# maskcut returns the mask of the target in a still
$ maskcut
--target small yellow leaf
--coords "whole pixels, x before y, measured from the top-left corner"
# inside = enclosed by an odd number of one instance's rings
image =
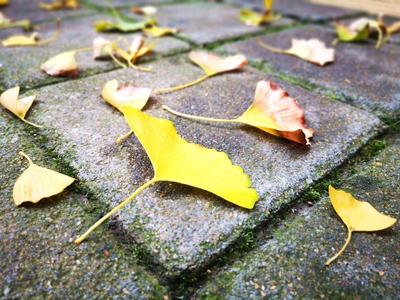
[[[360,30],[356,31],[354,31],[347,27],[339,23],[338,22],[335,26],[336,31],[339,41],[344,42],[361,42],[367,40],[369,36],[369,28],[368,24]]]
[[[110,57],[110,52],[112,52],[113,47],[113,43],[110,41],[102,37],[96,37],[93,41],[93,58],[96,59],[102,59]]]
[[[147,102],[149,98],[151,93],[151,89],[145,88],[134,87],[129,85],[118,86],[118,80],[110,80],[104,85],[102,92],[102,96],[105,101],[117,109],[122,112],[122,106],[126,106],[134,108],[140,110],[144,107]]]
[[[5,6],[5,5],[9,4],[9,0],[0,0],[0,6]]]
[[[36,97],[37,96],[30,96],[20,99],[18,99],[20,88],[19,86],[12,88],[5,91],[0,95],[0,104],[5,108],[11,112],[25,122],[36,127],[42,127],[26,120],[25,121],[25,117]]]
[[[25,46],[35,46],[38,40],[38,34],[39,33],[35,32],[29,36],[21,35],[17,35],[11,36],[4,40],[2,42],[3,47]]]
[[[240,18],[239,16],[240,21],[246,25],[256,27],[280,19],[280,15],[275,15],[270,12],[260,13],[258,13],[248,9],[241,9],[240,14]]]
[[[40,8],[51,11],[55,10],[66,9],[75,9],[79,8],[79,1],[77,0],[56,0],[51,3],[39,3]]]
[[[163,27],[159,27],[155,25],[153,25],[143,28],[143,32],[147,35],[153,37],[160,37],[168,35],[173,35],[177,33],[178,31],[178,29],[174,28]]]
[[[195,144],[187,142],[178,135],[172,122],[162,119],[152,117],[138,110],[123,106],[123,112],[131,128],[143,146],[151,161],[154,169],[154,180],[159,181],[167,181],[176,182],[196,187],[213,193],[228,201],[245,208],[252,209],[258,198],[257,192],[251,188],[251,182],[247,174],[238,166],[234,166],[227,155],[224,153]]]
[[[343,252],[350,241],[352,232],[357,231],[379,231],[390,227],[394,225],[396,221],[396,219],[385,215],[377,211],[372,205],[367,202],[357,200],[352,195],[341,190],[337,190],[331,186],[329,186],[329,194],[331,202],[336,212],[345,224],[348,230],[348,237],[345,244],[339,252],[335,256],[328,260],[326,264],[328,265],[338,257]]]
[[[137,6],[135,6],[131,8],[131,12],[135,14],[142,15],[150,16],[156,14],[157,12],[157,8],[153,6],[145,6],[141,7]]]
[[[42,198],[47,198],[60,193],[68,186],[73,183],[75,179],[52,170],[41,167],[33,163],[28,156],[26,156],[23,152],[19,152],[29,161],[29,166],[17,180],[13,189],[13,198],[16,205],[18,206],[25,202],[29,202],[38,203]]]
[[[226,57],[227,58],[222,58],[216,55],[209,53],[201,51],[193,51],[189,53],[189,59],[193,61],[193,62],[201,67],[208,76],[212,76],[217,74],[234,70],[244,67],[248,62],[245,56],[241,55],[242,54]]]
[[[317,39],[304,40],[298,39],[292,39],[292,45],[290,49],[286,50],[286,53],[296,56],[302,59],[318,65],[323,66],[329,63],[334,61],[334,49],[330,48],[326,48],[325,43]]]
[[[67,51],[69,52],[64,52],[53,57],[44,63],[41,67],[42,71],[46,73],[51,76],[58,77],[73,77],[77,76],[79,72],[77,64],[75,59],[75,55],[76,51]]]

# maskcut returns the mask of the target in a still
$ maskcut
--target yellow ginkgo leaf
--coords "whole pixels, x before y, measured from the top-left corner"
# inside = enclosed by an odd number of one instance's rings
[[[218,74],[235,70],[239,69],[247,65],[248,62],[245,56],[240,54],[231,56],[224,58],[218,56],[207,52],[201,51],[191,51],[189,54],[189,59],[194,63],[201,67],[205,73],[205,75],[191,82],[181,85],[175,87],[156,89],[155,92],[158,93],[166,93],[175,91],[183,89],[190,86],[194,85],[203,81],[210,77],[214,76]]]
[[[55,10],[66,9],[75,9],[79,8],[79,1],[77,0],[56,0],[51,3],[40,3],[39,5],[42,9],[51,11]]]
[[[367,40],[369,37],[369,28],[368,24],[359,30],[355,31],[339,23],[336,23],[335,26],[336,31],[339,41],[344,42],[361,42]]]
[[[129,125],[144,148],[149,157],[154,169],[154,177],[135,191],[132,195],[122,202],[97,222],[83,235],[74,242],[78,243],[82,242],[94,229],[118,210],[122,208],[134,198],[137,194],[150,185],[159,181],[166,181],[180,183],[188,185],[208,191],[220,197],[241,207],[249,209],[253,208],[258,198],[258,194],[251,186],[251,182],[249,176],[238,166],[233,165],[227,154],[195,144],[186,141],[178,135],[172,122],[164,119],[152,117],[136,109],[123,106],[123,112]]]
[[[109,80],[104,86],[101,94],[104,100],[108,103],[113,106],[121,112],[123,106],[128,106],[140,110],[144,107],[147,102],[149,98],[151,93],[151,89],[145,88],[136,87],[129,85],[125,85],[119,86],[117,80]]]
[[[32,28],[32,24],[30,20],[26,19],[14,21],[7,17],[1,12],[0,13],[0,29],[5,29],[12,28],[21,27],[26,30],[31,30]]]
[[[37,96],[30,96],[20,99],[18,99],[20,88],[19,86],[12,88],[5,91],[0,95],[0,104],[5,108],[11,112],[23,121],[33,126],[38,128],[43,127],[25,120],[25,117],[36,97]]]
[[[46,73],[51,76],[58,77],[73,77],[77,76],[79,72],[77,64],[75,58],[76,50],[70,51],[59,54],[46,61],[41,67],[42,71]]]
[[[114,51],[113,50],[113,43],[110,41],[102,37],[98,37],[93,40],[93,58],[96,59],[102,59],[110,57],[110,52]]]
[[[292,45],[290,49],[284,50],[272,47],[262,42],[258,37],[257,42],[264,48],[270,51],[277,53],[290,55],[298,57],[304,60],[315,64],[321,66],[323,66],[334,61],[334,56],[335,50],[332,48],[326,48],[325,43],[317,39],[301,40],[303,39],[292,39]]]
[[[344,245],[336,255],[329,259],[326,263],[327,266],[334,261],[346,248],[350,241],[352,232],[359,231],[377,231],[389,228],[395,224],[396,220],[377,211],[372,205],[367,202],[357,200],[352,195],[341,190],[337,190],[331,186],[329,186],[329,194],[331,202],[336,212],[345,224],[348,231],[348,237]]]
[[[19,153],[29,161],[29,166],[16,181],[13,190],[13,198],[16,205],[18,206],[25,202],[29,202],[38,203],[42,198],[47,198],[60,193],[68,186],[73,183],[75,179],[52,170],[38,166],[39,165],[34,164],[28,156],[22,152]]]
[[[175,28],[163,27],[159,27],[155,25],[153,25],[143,28],[143,32],[147,35],[153,37],[160,37],[168,35],[173,35],[177,33],[178,33],[179,30]]]
[[[310,145],[309,140],[313,135],[313,130],[306,127],[303,111],[295,100],[288,96],[287,92],[283,90],[273,83],[264,81],[260,81],[257,85],[253,103],[240,117],[233,119],[219,119],[190,115],[177,112],[164,105],[163,108],[176,115],[191,119],[208,121],[212,122],[241,123],[256,127],[266,132],[301,144],[305,144]]]
[[[0,0],[0,6],[5,6],[5,5],[9,4],[9,0]]]
[[[240,21],[246,25],[250,26],[257,27],[261,25],[275,21],[280,19],[280,15],[276,15],[271,13],[271,12],[262,13],[258,13],[253,11],[249,9],[241,9],[240,14],[240,18],[239,16]]]

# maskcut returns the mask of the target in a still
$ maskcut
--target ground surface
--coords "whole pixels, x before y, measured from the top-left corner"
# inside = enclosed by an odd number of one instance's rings
[[[110,61],[93,61],[89,52],[83,52],[77,56],[81,74],[74,79],[48,77],[38,69],[45,60],[63,51],[90,46],[96,34],[91,23],[111,17],[107,1],[85,2],[81,10],[50,13],[39,10],[35,2],[12,0],[12,4],[4,9],[5,14],[16,19],[29,18],[37,24],[43,36],[52,35],[55,17],[62,17],[62,34],[55,43],[35,48],[0,48],[0,92],[18,84],[26,95],[37,94],[37,101],[28,116],[29,120],[46,126],[38,130],[21,122],[4,109],[0,109],[0,267],[0,298],[139,299],[260,299],[265,297],[294,299],[298,297],[395,298],[400,292],[399,225],[378,233],[356,233],[347,249],[337,261],[327,268],[323,263],[340,248],[346,237],[345,227],[332,208],[326,193],[329,184],[352,193],[358,198],[369,202],[384,213],[399,219],[400,199],[400,120],[400,47],[396,38],[377,51],[373,43],[341,44],[336,47],[336,62],[323,68],[286,56],[271,53],[257,46],[256,37],[276,47],[288,48],[291,38],[318,37],[329,44],[334,39],[332,20],[354,18],[359,12],[315,6],[302,1],[276,1],[282,19],[271,25],[258,28],[246,27],[237,20],[241,5],[261,10],[261,1],[137,1],[159,6],[158,23],[182,29],[177,36],[156,39],[155,54],[143,60],[141,65],[151,67],[154,72],[146,73],[128,69],[120,69]],[[129,129],[122,115],[102,101],[99,95],[105,82],[111,79],[153,88],[172,86],[196,79],[203,73],[186,58],[190,49],[203,49],[222,54],[244,53],[251,63],[244,70],[214,77],[196,86],[175,93],[153,96],[144,109],[149,114],[173,120],[179,133],[188,140],[225,152],[249,174],[261,198],[253,211],[242,210],[210,194],[179,184],[158,184],[147,190],[100,228],[83,244],[76,246],[71,242],[95,221],[152,176],[151,163],[134,136],[118,146],[114,139]],[[271,80],[289,92],[305,110],[307,124],[317,131],[310,147],[303,147],[244,126],[216,125],[173,117],[161,109],[162,103],[186,113],[226,118],[239,116],[251,103],[256,83],[260,80]],[[13,206],[12,185],[27,165],[16,155],[21,149],[39,164],[59,171],[79,179],[66,192],[35,205]],[[132,1],[117,0],[113,4],[127,15]],[[110,39],[130,38],[136,34],[100,34]],[[20,30],[0,30],[1,39]]]

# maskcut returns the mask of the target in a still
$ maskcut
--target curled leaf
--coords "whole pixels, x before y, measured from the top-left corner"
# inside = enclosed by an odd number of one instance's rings
[[[276,15],[271,13],[271,12],[262,13],[258,13],[253,11],[249,9],[241,9],[239,18],[241,22],[248,26],[258,27],[258,26],[275,21],[280,19],[280,15]]]
[[[157,12],[157,8],[154,6],[145,6],[141,7],[139,6],[135,6],[131,8],[131,12],[135,14],[142,15],[150,16],[156,14]]]
[[[249,209],[253,208],[258,198],[258,194],[251,186],[251,182],[248,175],[238,166],[233,165],[227,154],[195,144],[186,141],[178,135],[172,122],[162,119],[152,117],[136,109],[124,106],[123,111],[124,115],[127,120],[129,125],[148,155],[154,169],[154,177],[140,187],[131,195],[97,222],[84,234],[74,242],[78,244],[84,240],[93,230],[113,214],[131,201],[140,192],[152,184],[159,181],[166,181],[180,183],[202,189],[210,192],[220,197],[241,207]]]
[[[332,48],[326,48],[325,43],[317,39],[301,40],[303,39],[292,39],[292,45],[290,49],[284,50],[275,48],[268,45],[258,39],[258,43],[264,48],[270,51],[277,53],[291,55],[298,57],[304,60],[318,65],[323,66],[334,61],[334,56],[335,50]]]
[[[40,3],[39,5],[42,9],[50,11],[64,9],[75,9],[79,8],[79,1],[77,0],[56,0],[51,3]]]
[[[20,99],[18,99],[20,89],[19,85],[15,87],[7,90],[3,92],[0,96],[0,103],[1,105],[23,121],[35,127],[42,127],[26,120],[25,121],[25,117],[36,97],[37,96],[30,96]]]
[[[304,112],[293,98],[289,97],[287,93],[276,85],[270,82],[260,81],[257,85],[254,99],[252,104],[240,117],[233,119],[220,119],[201,117],[180,113],[173,110],[164,105],[163,108],[176,115],[193,119],[215,122],[238,123],[246,124],[260,129],[273,135],[287,139],[302,144],[310,145],[309,140],[313,135],[313,130],[305,127]]]
[[[24,156],[29,162],[29,166],[16,181],[13,190],[13,198],[16,205],[18,206],[25,202],[38,203],[42,198],[47,198],[60,193],[68,186],[73,183],[75,179],[65,175],[49,169],[41,167],[33,163],[29,157],[21,151],[20,155]]]
[[[4,29],[20,27],[26,30],[30,30],[32,28],[32,24],[30,20],[26,19],[15,21],[13,21],[5,16],[1,11],[0,13],[0,29]]]
[[[337,23],[336,23],[335,27],[336,31],[339,41],[344,42],[359,42],[366,41],[369,37],[369,27],[367,23],[365,27],[364,27],[359,30],[352,30],[348,27],[344,26],[343,24]]]
[[[144,107],[147,102],[149,98],[151,93],[151,89],[145,88],[136,87],[129,85],[125,85],[119,86],[117,80],[110,80],[104,86],[101,94],[104,100],[108,103],[113,106],[121,112],[122,112],[122,107],[125,106],[134,108],[140,110]]]
[[[69,52],[64,52],[53,57],[45,62],[41,67],[42,71],[46,73],[51,76],[58,77],[73,77],[77,76],[79,72],[77,64],[75,58],[76,51],[67,51]]]
[[[143,21],[126,21],[125,19],[117,18],[116,21],[112,21],[102,20],[95,22],[95,27],[96,31],[101,32],[117,31],[126,32],[133,32],[141,30],[147,26],[155,23],[155,21],[151,19]]]
[[[108,53],[112,52],[113,44],[112,42],[102,37],[96,37],[93,41],[93,58],[96,59],[102,59],[110,57],[110,54]]]
[[[172,35],[176,34],[179,30],[175,28],[161,27],[159,27],[155,25],[151,25],[144,28],[143,27],[143,31],[147,36],[156,37],[160,37],[168,35]]]
[[[348,235],[346,242],[340,251],[325,263],[328,265],[334,261],[345,249],[350,241],[352,232],[359,231],[379,231],[393,226],[396,221],[396,219],[385,215],[377,211],[372,205],[367,202],[357,200],[352,195],[341,190],[337,190],[331,186],[329,186],[329,194],[331,202],[336,212],[347,227]]]

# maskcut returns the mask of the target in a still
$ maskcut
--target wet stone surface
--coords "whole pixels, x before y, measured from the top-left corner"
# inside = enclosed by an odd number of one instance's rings
[[[95,15],[84,19],[70,20],[65,20],[62,24],[62,29],[61,36],[56,41],[46,45],[35,47],[1,48],[0,55],[0,63],[4,66],[8,67],[1,70],[0,84],[0,89],[10,88],[16,85],[20,85],[25,89],[32,88],[38,86],[67,80],[67,78],[57,77],[52,77],[45,74],[40,70],[40,66],[48,59],[62,52],[77,49],[91,47],[94,37],[101,36],[110,40],[125,39],[130,43],[134,36],[141,33],[97,33],[94,28],[93,23],[99,20],[107,20],[112,19],[105,15]],[[93,60],[91,50],[76,53],[76,59],[80,72],[79,77],[83,77],[119,68],[113,60]],[[146,39],[150,43],[152,40],[155,44],[154,53],[138,60],[137,64],[147,60],[156,58],[160,56],[189,50],[189,44],[171,37],[162,37],[164,38]],[[38,31],[44,39],[52,35],[55,29],[55,23],[47,23],[42,25]]]
[[[86,198],[75,193],[75,183],[66,191],[50,199],[45,199],[36,205],[28,204],[16,207],[12,199],[12,190],[15,180],[27,167],[26,161],[18,156],[18,151],[23,150],[38,164],[61,172],[65,172],[53,159],[43,156],[41,150],[36,147],[35,135],[29,137],[17,134],[25,127],[20,121],[1,111],[0,116],[0,182],[0,250],[1,254],[0,265],[0,299],[43,299],[48,298],[67,299],[91,299],[96,298],[131,299],[160,299],[166,294],[166,290],[158,284],[156,279],[137,266],[132,250],[123,246],[109,231],[100,229],[101,239],[91,241],[75,247],[73,241],[82,225],[89,226],[93,220],[89,216],[88,211],[92,204]]]
[[[346,44],[338,44],[335,48],[335,62],[323,68],[290,56],[274,53],[261,47],[254,38],[225,46],[223,50],[235,53],[242,53],[251,60],[265,62],[266,66],[277,72],[299,79],[305,83],[310,83],[328,90],[330,94],[335,93],[338,99],[369,110],[378,115],[394,117],[399,115],[400,103],[400,83],[398,79],[400,75],[399,60],[400,48],[398,44],[386,44],[382,49],[375,49],[374,43]],[[307,26],[300,29],[288,30],[283,32],[262,37],[262,41],[271,46],[286,49],[290,48],[290,42],[292,38],[317,38],[324,41],[328,46],[336,36],[332,31],[315,26]]]
[[[328,199],[324,197],[313,209],[307,209],[303,214],[292,221],[284,224],[275,233],[272,239],[259,248],[249,253],[246,258],[223,271],[198,292],[196,299],[258,299],[265,297],[276,299],[311,298],[380,298],[396,298],[400,291],[400,260],[397,250],[400,245],[400,227],[398,222],[391,228],[377,233],[354,233],[350,244],[340,257],[327,268],[324,262],[336,253],[344,243],[347,233],[344,225],[335,213]],[[358,199],[370,202],[377,210],[398,219],[400,208],[400,166],[398,158],[400,154],[400,134],[389,138],[389,147],[371,161],[360,165],[353,170],[349,170],[342,185],[336,187],[352,193]]]
[[[274,9],[279,13],[283,14],[284,16],[294,18],[303,21],[313,21],[317,22],[326,21],[334,19],[338,19],[351,16],[357,14],[357,12],[349,10],[342,9],[334,7],[324,6],[311,3],[305,0],[279,0],[274,2]],[[253,0],[244,1],[238,0],[226,0],[226,2],[261,11],[264,9],[263,1]]]
[[[163,270],[163,276],[175,276],[208,263],[210,257],[221,252],[247,228],[254,227],[283,205],[291,202],[298,193],[345,160],[378,131],[381,125],[377,118],[367,113],[340,102],[330,101],[248,68],[244,72],[226,74],[212,78],[195,87],[171,94],[153,96],[145,109],[146,113],[174,120],[180,134],[187,140],[226,152],[235,164],[240,165],[250,176],[254,186],[260,194],[260,200],[253,211],[242,210],[210,194],[178,184],[157,184],[144,192],[113,219],[116,227],[139,244]],[[202,75],[200,69],[186,62],[186,57],[179,57],[161,60],[150,64],[154,71],[150,73],[137,72],[133,70],[119,70],[81,80],[63,83],[39,89],[34,92],[38,100],[31,111],[29,119],[47,127],[38,131],[30,129],[40,136],[44,147],[53,151],[74,169],[81,185],[89,188],[97,200],[93,203],[102,213],[93,213],[93,221],[125,198],[152,176],[152,169],[145,153],[134,136],[120,146],[115,143],[116,138],[127,131],[128,127],[121,114],[103,102],[99,95],[105,82],[111,79],[151,88],[172,86],[190,81]],[[257,80],[273,80],[285,88],[300,104],[305,111],[308,125],[317,131],[310,149],[282,140],[245,126],[216,125],[191,121],[173,117],[159,108],[161,102],[183,112],[216,117],[234,117],[244,112],[252,100]],[[96,232],[89,239],[95,241],[101,238],[101,232]],[[85,223],[76,227],[77,232],[83,232],[87,227]]]

